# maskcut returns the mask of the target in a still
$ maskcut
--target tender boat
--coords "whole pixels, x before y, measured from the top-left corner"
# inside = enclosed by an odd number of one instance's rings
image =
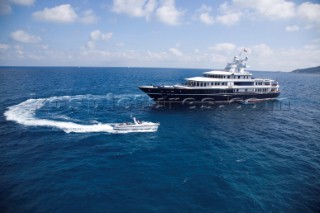
[[[157,123],[142,121],[140,121],[133,117],[133,122],[121,123],[115,124],[113,125],[113,129],[117,131],[122,131],[139,132],[153,132],[157,131],[160,124],[161,123]]]
[[[211,102],[234,102],[238,101],[242,102],[248,99],[255,99],[256,101],[263,100],[271,100],[277,98],[280,94],[279,85],[276,80],[260,78],[253,78],[251,73],[244,69],[248,67],[246,63],[248,61],[248,57],[241,59],[241,52],[239,56],[235,56],[232,62],[227,64],[224,70],[216,70],[204,72],[202,77],[198,77],[186,78],[186,83],[169,86],[165,85],[161,86],[140,86],[139,88],[155,101],[157,103],[165,102],[176,103],[192,102],[196,103]]]

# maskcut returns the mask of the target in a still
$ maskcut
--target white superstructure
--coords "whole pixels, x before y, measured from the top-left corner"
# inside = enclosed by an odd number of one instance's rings
[[[204,72],[202,77],[198,77],[186,78],[186,83],[182,85],[175,85],[174,88],[199,89],[221,89],[228,90],[231,92],[236,93],[246,92],[263,93],[279,92],[279,85],[276,80],[260,78],[253,78],[251,73],[244,69],[248,67],[246,64],[248,58],[240,59],[236,56],[234,58],[232,63],[228,63],[224,70],[216,70],[212,71]]]

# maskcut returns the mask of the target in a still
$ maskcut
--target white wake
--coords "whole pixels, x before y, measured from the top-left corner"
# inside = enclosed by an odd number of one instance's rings
[[[67,133],[72,133],[70,132],[79,133],[93,133],[97,132],[116,133],[128,133],[131,131],[115,131],[111,125],[107,123],[100,123],[98,122],[93,124],[87,125],[66,121],[58,121],[54,120],[37,118],[35,114],[37,110],[43,107],[47,102],[56,101],[66,100],[74,98],[84,98],[84,96],[62,96],[58,97],[54,97],[35,99],[29,99],[19,104],[9,107],[7,111],[4,114],[8,121],[13,121],[26,126],[49,127],[60,129]]]

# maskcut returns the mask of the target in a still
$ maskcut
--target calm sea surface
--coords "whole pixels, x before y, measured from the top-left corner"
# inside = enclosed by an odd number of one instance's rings
[[[282,92],[278,101],[249,105],[213,106],[209,108],[191,107],[185,108],[155,107],[147,96],[138,89],[138,85],[153,84],[172,84],[183,82],[185,77],[200,76],[204,70],[186,69],[112,68],[1,67],[0,72],[0,212],[267,212],[320,212],[320,75],[312,75],[264,72],[254,72],[255,77],[267,77],[279,80]],[[130,114],[142,120],[162,123],[157,133],[126,133],[118,134],[110,130],[109,124],[130,121]]]

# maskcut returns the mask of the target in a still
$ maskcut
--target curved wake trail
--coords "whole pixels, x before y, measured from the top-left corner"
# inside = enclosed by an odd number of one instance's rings
[[[97,132],[116,133],[120,133],[117,131],[113,130],[113,128],[110,124],[104,123],[100,123],[89,125],[78,124],[73,122],[63,121],[58,121],[47,119],[43,119],[35,117],[35,112],[39,109],[44,106],[46,102],[58,100],[63,100],[73,98],[69,96],[62,96],[60,97],[54,97],[39,99],[29,99],[19,104],[9,107],[7,111],[4,114],[8,121],[14,121],[20,124],[27,126],[51,127],[63,130],[64,132],[69,133],[73,132],[78,133],[92,133]],[[74,96],[75,98],[79,98],[78,96]],[[122,133],[129,133],[127,132],[120,132]]]

